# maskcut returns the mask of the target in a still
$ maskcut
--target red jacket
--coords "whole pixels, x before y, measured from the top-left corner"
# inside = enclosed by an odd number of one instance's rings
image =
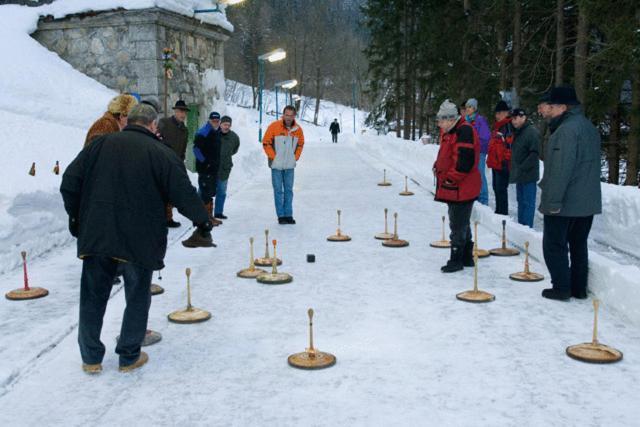
[[[434,167],[437,183],[435,200],[445,202],[462,202],[476,199],[479,195],[481,188],[481,180],[478,168],[480,149],[478,134],[470,124],[461,118],[458,122],[449,132],[445,133],[441,130],[439,151]]]
[[[512,118],[508,117],[496,123],[495,122],[490,141],[486,163],[488,168],[501,170],[506,166],[509,170],[510,168],[512,144],[514,139],[514,131],[513,126],[511,123]]]

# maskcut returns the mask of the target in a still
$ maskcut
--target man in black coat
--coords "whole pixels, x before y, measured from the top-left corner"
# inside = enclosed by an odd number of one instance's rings
[[[116,351],[119,355],[120,371],[129,371],[145,364],[149,357],[139,350],[145,335],[151,298],[150,289],[152,272],[162,268],[167,245],[165,206],[169,202],[197,225],[203,246],[211,246],[211,224],[204,208],[188,178],[184,165],[175,153],[159,141],[156,135],[157,112],[150,106],[141,104],[132,109],[128,117],[128,126],[121,132],[103,136],[95,140],[78,155],[65,171],[60,189],[69,218],[69,228],[72,235],[78,238],[77,254],[83,261],[78,338],[84,371],[95,374],[102,370],[101,364],[106,348],[99,339],[104,315],[118,265],[122,267],[125,285],[126,307]]]
[[[337,144],[338,140],[338,133],[340,133],[340,126],[336,117],[333,122],[331,124],[329,129],[332,135],[332,142]]]
[[[512,124],[515,129],[515,137],[512,146],[511,169],[508,182],[516,184],[516,188],[518,207],[518,223],[533,228],[537,187],[537,182],[539,179],[539,151],[541,143],[541,136],[539,131],[527,121],[527,114],[524,109],[516,108],[511,112],[512,120]]]

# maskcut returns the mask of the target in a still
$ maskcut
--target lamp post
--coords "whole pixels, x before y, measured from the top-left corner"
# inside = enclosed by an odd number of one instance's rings
[[[262,95],[264,84],[264,63],[267,61],[271,63],[276,62],[282,60],[286,58],[286,53],[283,49],[279,48],[272,51],[259,56],[258,57],[259,90],[259,142],[263,141],[262,140],[262,124],[263,102],[263,95]]]
[[[285,91],[289,91],[296,86],[297,86],[298,83],[296,79],[291,79],[293,80],[288,80],[277,83],[276,83],[275,87],[276,103],[276,119],[280,118],[279,117],[278,93],[278,88],[282,87]],[[286,96],[287,92],[285,92],[285,103],[287,102],[287,98]]]

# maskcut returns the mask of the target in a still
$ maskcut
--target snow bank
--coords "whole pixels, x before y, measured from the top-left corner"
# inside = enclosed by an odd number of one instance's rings
[[[640,287],[637,282],[640,272],[637,258],[629,256],[621,260],[617,256],[614,261],[609,252],[597,250],[592,243],[590,254],[589,286],[592,292],[605,303],[619,311],[635,324],[640,324]],[[603,202],[603,214],[595,217],[593,228],[590,238],[608,247],[637,256],[639,247],[636,239],[640,232],[640,193],[639,189],[606,184],[602,184]],[[434,191],[434,181],[431,169],[437,155],[438,145],[424,145],[416,141],[407,141],[391,135],[381,136],[369,135],[371,131],[367,131],[364,138],[360,140],[352,139],[351,142],[357,144],[359,150],[366,153],[379,163],[380,168],[386,167],[389,174],[407,175],[422,186]],[[507,235],[511,244],[523,249],[526,241],[530,242],[530,256],[543,263],[542,246],[542,216],[537,213],[535,230],[517,223],[515,212],[517,207],[514,190],[510,188],[510,206],[511,214],[507,222]],[[494,214],[492,208],[475,203],[473,217],[497,236],[493,241],[481,241],[480,245],[486,249],[499,245],[503,216]],[[493,194],[490,190],[490,198],[493,205]],[[396,175],[395,181],[400,181],[400,176]],[[491,181],[488,172],[489,186]]]

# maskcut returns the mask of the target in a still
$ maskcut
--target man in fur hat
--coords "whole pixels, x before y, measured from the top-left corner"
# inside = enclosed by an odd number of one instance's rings
[[[85,147],[93,140],[102,135],[118,132],[127,126],[127,117],[132,108],[138,103],[134,96],[127,94],[122,94],[113,98],[110,102],[106,111],[103,116],[98,119],[90,128],[85,139]]]

